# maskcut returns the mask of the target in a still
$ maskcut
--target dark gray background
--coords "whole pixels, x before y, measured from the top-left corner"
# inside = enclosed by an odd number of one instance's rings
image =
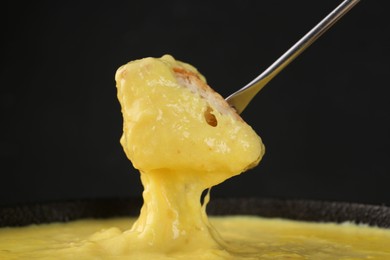
[[[336,0],[208,1],[36,1],[28,3],[17,1],[5,1],[1,23],[3,44],[1,61],[0,204],[80,198],[140,196],[142,189],[138,174],[126,158],[119,143],[122,121],[114,80],[114,73],[119,66],[131,60],[149,56],[157,57],[168,53],[197,67],[207,78],[210,85],[224,96],[244,85],[269,65],[330,11],[341,2]],[[257,168],[223,183],[213,190],[213,196],[296,198],[347,201],[390,205],[390,150],[389,57],[389,17],[383,1],[363,0],[333,28],[289,66],[262,91],[242,116],[261,136],[267,148],[265,157]]]

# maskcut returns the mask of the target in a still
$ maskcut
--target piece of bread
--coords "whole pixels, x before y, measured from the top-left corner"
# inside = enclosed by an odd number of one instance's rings
[[[193,66],[176,60],[172,56],[166,55],[161,58],[147,58],[131,62],[119,68],[116,74],[116,79],[118,91],[118,98],[121,104],[124,121],[124,130],[121,142],[128,157],[132,162],[135,168],[149,172],[159,169],[167,169],[167,171],[188,172],[197,172],[202,175],[214,176],[213,185],[257,165],[264,153],[264,147],[259,136],[255,132],[227,103],[222,97],[208,86],[205,79]]]

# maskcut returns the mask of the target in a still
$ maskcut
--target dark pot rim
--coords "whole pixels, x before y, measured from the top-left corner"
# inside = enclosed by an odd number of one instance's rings
[[[334,222],[339,223],[349,221],[356,223],[386,228],[390,228],[390,207],[377,205],[372,205],[353,203],[310,200],[288,199],[256,198],[213,198],[207,207],[208,214],[217,216],[226,215],[252,215],[270,218],[281,218],[294,220],[320,222]],[[56,222],[65,222],[73,220],[89,218],[103,218],[127,216],[137,216],[142,203],[142,198],[103,198],[98,199],[90,199],[70,200],[54,202],[33,203],[22,205],[6,206],[0,207],[0,227],[15,226],[23,226],[33,224],[38,224]]]

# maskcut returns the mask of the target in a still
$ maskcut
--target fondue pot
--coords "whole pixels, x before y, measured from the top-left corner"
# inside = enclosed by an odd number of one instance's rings
[[[268,199],[262,198],[234,198],[226,199],[219,198],[211,200],[207,207],[207,211],[209,215],[252,215],[271,218],[280,218],[305,221],[328,222],[334,222],[339,223],[348,221],[386,228],[390,228],[390,207],[375,205],[367,205],[354,203],[321,201],[299,200]],[[130,198],[128,199],[98,199],[76,200],[29,204],[24,205],[6,206],[0,208],[0,227],[13,226],[22,226],[32,224],[38,224],[54,222],[63,222],[80,219],[89,218],[103,218],[127,216],[137,216],[142,205],[142,198]]]

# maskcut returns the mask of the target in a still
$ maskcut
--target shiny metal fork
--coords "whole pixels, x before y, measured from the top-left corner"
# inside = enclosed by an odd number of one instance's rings
[[[296,43],[286,52],[261,74],[245,86],[229,96],[225,99],[230,105],[236,109],[240,115],[256,94],[271,80],[292,61],[298,56],[327,30],[333,25],[345,14],[361,0],[345,0],[319,23]]]

